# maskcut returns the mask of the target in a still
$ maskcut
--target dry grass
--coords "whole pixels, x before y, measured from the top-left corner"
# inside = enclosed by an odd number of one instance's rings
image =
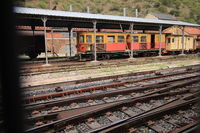
[[[195,58],[197,59],[188,59],[177,61],[170,61],[159,63],[152,63],[137,65],[129,65],[118,67],[114,67],[102,68],[90,70],[81,70],[70,72],[56,73],[40,75],[30,77],[22,82],[23,82],[22,86],[35,85],[50,83],[56,82],[60,82],[74,80],[89,78],[99,77],[104,76],[112,75],[123,74],[133,72],[137,72],[153,70],[169,68],[173,67],[177,67],[190,65],[195,64],[200,64],[200,58]]]

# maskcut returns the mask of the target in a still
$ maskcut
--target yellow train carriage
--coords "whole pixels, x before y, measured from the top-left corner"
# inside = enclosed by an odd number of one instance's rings
[[[182,36],[178,35],[170,35],[166,36],[166,50],[169,51],[181,51],[182,49]],[[193,36],[185,36],[184,39],[184,50],[187,51],[191,51],[196,49],[195,40]]]

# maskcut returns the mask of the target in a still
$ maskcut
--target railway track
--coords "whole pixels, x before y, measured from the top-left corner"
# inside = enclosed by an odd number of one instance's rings
[[[28,118],[32,119],[41,118],[47,115],[53,115],[57,114],[62,111],[72,110],[75,109],[82,108],[99,105],[102,104],[113,103],[121,101],[125,101],[128,100],[146,96],[162,92],[170,91],[171,92],[181,91],[186,92],[190,90],[191,86],[192,86],[193,89],[200,87],[200,84],[196,84],[188,86],[184,87],[181,86],[183,86],[194,83],[199,81],[199,78],[196,79],[179,83],[167,84],[147,87],[143,87],[135,89],[131,89],[118,91],[110,92],[102,94],[95,95],[84,97],[79,97],[71,99],[61,100],[51,103],[53,102],[41,104],[30,104],[26,106],[27,114]]]
[[[192,68],[183,70],[184,69],[179,69],[182,71],[177,71],[173,73],[167,74],[162,75],[162,74],[146,77],[144,77],[137,79],[133,76],[132,75],[133,79],[130,77],[122,77],[120,81],[113,80],[116,82],[112,83],[113,79],[111,79],[107,80],[110,82],[103,81],[103,85],[98,83],[100,82],[99,81],[95,81],[95,83],[91,85],[91,81],[89,84],[89,87],[87,82],[87,87],[86,85],[80,86],[80,84],[74,86],[73,84],[71,89],[69,85],[68,88],[67,88],[56,87],[56,89],[54,88],[55,89],[42,90],[42,96],[40,92],[39,94],[41,95],[35,95],[38,94],[36,90],[33,94],[33,92],[29,92],[24,95],[28,96],[25,99],[25,103],[28,104],[39,104],[47,102],[51,102],[59,100],[74,98],[82,96],[85,97],[92,95],[104,94],[108,92],[130,89],[133,89],[139,87],[153,85],[168,83],[176,81],[187,80],[199,77],[199,68],[197,64],[197,66],[193,66],[193,70]],[[59,91],[57,90],[59,92],[55,92],[57,88],[59,88]],[[51,94],[48,92],[52,90]],[[97,83],[99,84],[95,84],[96,83]],[[78,86],[79,88],[76,87]]]
[[[199,69],[199,65],[190,66],[156,71],[152,71],[111,76],[92,79],[79,80],[72,82],[44,86],[40,86],[36,91],[31,91],[31,87],[26,93],[25,104],[26,128],[26,132],[58,132],[65,133],[98,132],[113,128],[114,129],[116,125],[122,124],[128,121],[149,113],[155,110],[174,103],[173,107],[178,104],[187,102],[196,99],[196,95],[199,94],[199,90],[200,84],[198,83],[200,79]],[[74,114],[71,112],[77,112]]]
[[[41,64],[37,64],[25,65],[21,67],[21,75],[22,77],[29,76],[44,74],[49,73],[66,72],[80,70],[94,69],[101,68],[112,67],[116,67],[128,65],[133,65],[140,64],[149,63],[153,61],[164,61],[169,60],[184,59],[188,57],[173,56],[169,56],[167,57],[162,58],[150,57],[141,58],[137,61],[128,61],[127,59],[123,59],[104,61],[97,65],[92,65],[87,62],[70,62],[64,63],[62,62],[58,63],[57,61],[55,65],[55,63],[51,63],[54,65],[47,67],[42,67]],[[192,55],[188,55],[189,58]]]
[[[171,68],[159,70],[155,70],[140,72],[124,74],[108,76],[103,77],[91,78],[79,80],[75,80],[66,82],[58,83],[54,83],[42,85],[33,86],[25,87],[24,90],[26,91],[25,96],[32,96],[39,95],[47,93],[57,92],[58,90],[54,88],[60,87],[59,88],[59,90],[63,91],[76,89],[89,87],[101,85],[111,83],[127,80],[132,79],[138,79],[151,77],[159,75],[164,75],[171,74],[175,73],[188,71],[194,69],[198,69],[200,65],[190,65],[192,66],[187,66],[181,67]]]
[[[194,99],[195,95],[199,94],[199,92],[193,91],[192,90],[193,95],[189,90],[189,92],[185,90],[175,90],[177,91],[169,92],[165,92],[161,94],[155,94],[134,99],[131,99],[113,104],[110,105],[110,106],[99,109],[93,110],[88,112],[82,113],[79,115],[75,116],[65,119],[65,118],[58,120],[52,120],[52,116],[48,118],[49,117],[47,117],[41,121],[41,119],[37,119],[36,123],[31,123],[34,121],[29,121],[25,122],[31,124],[29,123],[36,124],[34,125],[37,126],[30,129],[26,131],[28,132],[48,131],[55,132],[84,132],[89,132],[97,130],[102,130],[102,128],[106,128],[114,125],[117,123],[120,123],[125,122],[141,115],[147,114],[147,113],[159,108],[160,108],[169,104],[175,102],[185,99],[185,101],[190,101],[188,100]]]
[[[117,125],[118,126],[111,127],[107,129],[99,131],[101,133],[114,133],[119,131],[119,129],[121,133],[144,133],[142,132],[149,133],[160,133],[164,132],[171,133],[193,132],[197,128],[199,120],[198,121],[199,115],[199,107],[195,100],[193,100],[174,106],[170,108],[163,109],[153,113],[145,115],[142,116],[131,120],[125,123]]]
[[[27,112],[27,118],[28,118],[26,123],[28,123],[33,126],[47,125],[56,122],[60,120],[62,120],[62,118],[58,118],[59,114],[61,114],[74,109],[80,109],[92,106],[97,106],[102,104],[106,104],[113,103],[109,106],[114,106],[113,108],[119,104],[130,105],[129,101],[141,100],[140,101],[144,102],[145,98],[146,97],[152,97],[156,96],[156,100],[158,97],[163,98],[163,96],[165,100],[167,99],[170,101],[174,99],[174,98],[170,96],[175,96],[178,100],[181,96],[182,95],[187,94],[193,92],[199,88],[200,84],[194,84],[200,80],[196,79],[192,81],[187,81],[180,83],[180,82],[170,86],[166,87],[158,87],[157,90],[152,91],[151,89],[154,87],[148,88],[149,93],[143,94],[137,97],[137,93],[130,93],[132,92],[126,93],[121,93],[120,92],[121,96],[115,94],[115,95],[112,94],[105,99],[105,97],[103,97],[93,96],[93,100],[90,96],[88,99],[75,99],[80,102],[74,103],[74,101],[61,101],[49,104],[36,106],[30,106],[26,108]],[[99,113],[95,111],[94,110],[91,114],[92,115],[96,112],[98,115]],[[144,104],[143,110],[145,110],[146,106],[145,105],[147,104]],[[185,87],[181,87],[181,86],[185,86],[187,84],[191,84]],[[151,99],[154,101],[150,101],[154,103],[155,99]],[[141,89],[140,92],[142,92]],[[130,94],[135,94],[133,95]],[[117,97],[114,96],[119,96]],[[158,100],[161,101],[163,100]],[[137,104],[140,105],[142,104]],[[78,118],[81,119],[83,118]]]

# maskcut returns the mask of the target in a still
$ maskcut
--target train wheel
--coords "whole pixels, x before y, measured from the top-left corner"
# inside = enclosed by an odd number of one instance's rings
[[[106,55],[106,59],[110,59],[110,55]]]
[[[103,54],[102,57],[103,60],[106,60],[110,59],[110,55],[108,54]]]
[[[34,52],[30,52],[29,54],[28,52],[28,57],[29,55],[30,59],[34,59],[37,58],[38,54]]]

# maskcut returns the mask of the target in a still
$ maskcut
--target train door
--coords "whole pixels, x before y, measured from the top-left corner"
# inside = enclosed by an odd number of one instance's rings
[[[196,49],[197,42],[195,38],[193,38],[193,49]]]
[[[200,48],[200,38],[199,36],[196,40],[196,49],[199,50]]]
[[[155,48],[155,35],[151,35],[151,48]]]
[[[131,47],[131,37],[132,36],[128,35],[126,37],[126,49],[129,49],[130,51]]]

